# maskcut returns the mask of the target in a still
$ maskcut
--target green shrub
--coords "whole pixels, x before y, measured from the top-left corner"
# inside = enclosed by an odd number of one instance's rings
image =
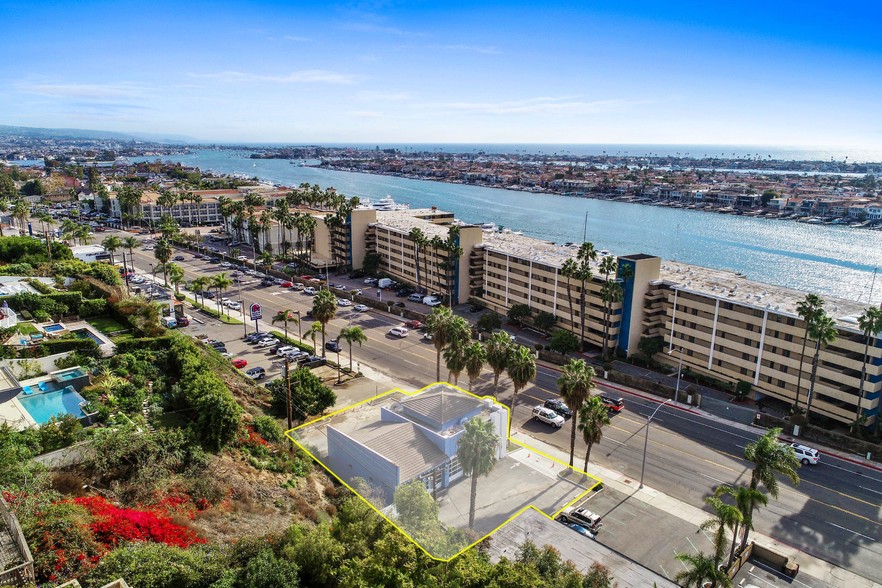
[[[9,236],[0,238],[0,262],[11,263],[25,263],[35,266],[48,261],[46,245],[38,239],[31,237]],[[52,251],[53,259],[72,259],[73,255],[69,247],[55,240],[52,244]]]
[[[78,419],[69,414],[58,417],[53,417],[39,428],[40,443],[44,451],[51,451],[68,446],[83,438],[83,429]]]
[[[274,336],[287,345],[293,346],[297,348],[310,354],[315,354],[315,348],[290,337],[285,337],[285,335],[281,332],[273,330],[269,334]]]
[[[159,543],[135,542],[115,549],[102,559],[100,563],[89,575],[86,582],[87,588],[96,588],[123,577],[130,586],[141,588],[208,588],[223,577],[227,566],[227,558],[223,552],[217,548],[206,546],[195,546],[185,549],[169,546]]]
[[[87,299],[83,300],[80,306],[79,313],[80,317],[88,318],[101,315],[105,312],[107,305],[107,301],[100,298],[96,298],[92,299]]]
[[[291,372],[292,415],[295,420],[302,420],[308,416],[319,415],[336,403],[336,394],[329,388],[310,370],[306,368],[299,368]],[[284,377],[271,382],[267,387],[271,394],[273,410],[280,416],[286,416],[287,390]]]
[[[33,274],[34,266],[28,263],[14,263],[0,267],[0,275],[9,276],[29,276]]]
[[[255,431],[268,441],[277,443],[284,439],[284,434],[282,429],[274,418],[266,415],[255,417],[253,424]]]
[[[99,348],[96,342],[88,338],[81,339],[74,337],[74,338],[51,340],[45,340],[40,344],[39,349],[43,350],[43,355],[51,355],[68,351],[76,351],[82,355],[97,358],[99,355]]]

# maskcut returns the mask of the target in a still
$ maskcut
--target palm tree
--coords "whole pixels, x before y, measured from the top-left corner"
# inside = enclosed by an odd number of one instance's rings
[[[513,345],[510,337],[504,331],[500,331],[493,334],[486,342],[487,360],[494,374],[494,394],[498,386],[499,377],[508,365],[513,349]]]
[[[799,404],[799,399],[805,354],[806,345],[809,338],[809,327],[819,313],[823,312],[824,300],[819,296],[812,294],[807,294],[804,300],[797,304],[797,313],[801,317],[805,324],[798,376],[794,408],[798,410]]]
[[[861,406],[864,395],[864,390],[867,373],[867,365],[869,361],[869,346],[871,341],[882,329],[882,310],[876,307],[869,307],[858,317],[858,325],[862,332],[865,339],[864,360],[862,366],[861,379],[858,400],[855,417],[854,431],[856,435],[859,430],[861,418]]]
[[[471,477],[471,483],[469,517],[469,528],[474,529],[478,477],[489,475],[497,460],[498,436],[493,429],[493,422],[478,417],[474,417],[464,423],[464,430],[458,441],[456,453],[464,474]]]
[[[322,325],[318,322],[314,322],[311,326],[306,333],[309,338],[310,336],[314,349],[316,346],[316,338],[319,333],[323,334],[324,332]]]
[[[714,517],[703,522],[698,529],[702,530],[715,529],[713,537],[714,557],[718,567],[725,562],[723,562],[726,545],[726,528],[732,529],[734,534],[735,529],[743,522],[743,517],[742,513],[736,505],[730,505],[721,500],[719,496],[715,495],[706,498],[705,502],[711,506],[714,510]],[[734,547],[735,543],[733,534],[732,551],[734,554]],[[728,568],[728,564],[724,567]]]
[[[180,283],[184,282],[184,270],[179,265],[172,262],[165,264],[165,269],[169,278],[175,289],[175,294],[180,294],[179,289]]]
[[[158,262],[163,265],[164,279],[165,286],[168,287],[167,271],[165,265],[171,257],[173,251],[171,246],[165,239],[161,239],[155,244],[154,255]]]
[[[10,199],[5,195],[0,197],[0,216],[5,215],[10,209]],[[2,222],[0,222],[0,237],[4,237],[2,226]]]
[[[761,437],[745,447],[744,458],[754,463],[749,487],[751,491],[756,491],[761,483],[771,497],[777,499],[780,491],[776,474],[782,474],[791,480],[794,485],[799,483],[798,469],[800,464],[792,448],[778,442],[777,437],[781,432],[781,428],[772,428]],[[749,531],[752,527],[752,516],[757,503],[752,501],[749,509],[748,516],[744,518],[744,526],[745,530],[741,544],[742,549],[747,543]]]
[[[140,241],[133,236],[125,236],[121,241],[121,246],[129,250],[129,260],[131,265],[132,271],[134,271],[133,250],[140,245]]]
[[[418,227],[413,227],[407,236],[413,244],[414,248],[414,257],[417,291],[422,293],[422,285],[419,261],[421,249],[426,241],[426,237],[423,231]]]
[[[609,411],[600,398],[596,396],[589,396],[586,401],[581,407],[578,414],[578,418],[579,422],[578,427],[583,435],[583,440],[587,446],[585,458],[584,469],[587,473],[587,469],[593,444],[598,443],[602,439],[604,426],[610,424]],[[576,417],[574,412],[574,422]]]
[[[454,316],[450,308],[436,305],[426,319],[426,330],[432,338],[432,341],[436,349],[436,381],[441,381],[440,375],[441,355],[443,350],[451,340],[451,333],[454,328],[453,323]]]
[[[509,434],[518,394],[536,375],[536,357],[530,349],[524,346],[517,346],[512,353],[509,360],[507,368],[507,372],[514,386],[514,391],[510,405]]]
[[[279,322],[283,323],[285,340],[288,341],[288,323],[299,324],[300,320],[292,309],[284,309],[277,312],[271,320],[271,324],[275,324]]]
[[[314,319],[321,325],[322,343],[322,357],[326,357],[325,342],[327,323],[334,318],[337,310],[337,299],[329,290],[320,290],[313,299],[313,306],[312,310]]]
[[[75,237],[79,240],[80,244],[85,245],[90,244],[92,237],[89,226],[84,224],[78,224],[75,233]]]
[[[286,411],[288,428],[290,429],[293,425],[292,412],[290,373],[290,358],[288,354],[284,355],[285,362],[286,401]],[[285,342],[288,342],[288,322],[294,322],[299,324],[299,319],[294,315],[294,311],[289,309],[285,309],[277,312],[270,323],[282,322],[284,327]]]
[[[211,278],[211,287],[215,289],[217,293],[216,296],[216,303],[218,311],[218,315],[219,319],[223,315],[221,307],[222,293],[233,284],[232,280],[227,277],[226,272],[222,272],[216,275]]]
[[[467,320],[458,316],[454,316],[450,324],[448,343],[444,351],[445,363],[454,379],[454,383],[458,385],[458,376],[465,368],[465,358],[464,353],[471,340],[472,334],[471,328]]]
[[[573,468],[577,423],[582,404],[588,399],[594,386],[595,371],[582,359],[572,359],[563,367],[562,374],[558,379],[557,384],[563,401],[572,412],[571,442],[569,466]]]
[[[685,588],[701,588],[709,581],[713,587],[718,585],[724,588],[730,588],[733,584],[726,574],[719,569],[717,560],[713,557],[700,553],[694,555],[685,553],[676,553],[676,559],[688,565],[688,569],[677,573],[674,579],[677,583]]]
[[[11,215],[16,219],[20,235],[24,236],[26,233],[25,226],[30,215],[30,210],[31,208],[29,203],[23,199],[19,198],[14,201],[11,207]]]
[[[48,260],[51,264],[52,258],[52,250],[51,246],[52,240],[52,235],[51,226],[55,223],[55,219],[46,211],[40,211],[35,216],[41,225],[42,232],[46,240],[47,254]]]
[[[112,235],[102,240],[102,245],[106,251],[110,253],[111,261],[111,265],[115,264],[114,253],[123,246],[122,241],[118,236]]]
[[[469,387],[470,391],[474,390],[475,382],[480,375],[484,364],[487,360],[487,352],[485,347],[479,341],[473,341],[463,350],[465,369],[469,378]]]
[[[734,499],[736,507],[741,515],[739,520],[735,524],[733,528],[733,537],[730,552],[726,566],[731,567],[734,556],[736,546],[739,542],[738,537],[740,525],[746,522],[750,519],[750,513],[751,505],[767,505],[767,496],[758,490],[752,490],[746,486],[740,486],[736,488],[726,485],[720,485],[715,491],[715,497],[731,496]]]
[[[192,280],[191,284],[191,288],[194,293],[194,297],[197,302],[200,295],[202,296],[202,303],[204,306],[205,302],[204,292],[209,283],[209,278],[206,276],[200,276]]]
[[[809,326],[809,338],[816,342],[810,379],[810,385],[806,402],[806,423],[809,420],[811,407],[813,400],[821,349],[825,348],[836,340],[838,332],[834,319],[822,311]]]
[[[592,243],[586,242],[581,245],[577,255],[579,262],[580,270],[578,276],[580,280],[580,318],[581,327],[580,342],[581,350],[584,351],[585,329],[587,323],[586,308],[587,293],[586,288],[586,282],[592,278],[593,274],[589,263],[596,260],[598,254]]]
[[[362,328],[358,326],[350,326],[342,329],[338,338],[346,341],[349,347],[349,368],[351,373],[353,370],[353,364],[352,349],[353,343],[357,343],[361,347],[368,339]]]

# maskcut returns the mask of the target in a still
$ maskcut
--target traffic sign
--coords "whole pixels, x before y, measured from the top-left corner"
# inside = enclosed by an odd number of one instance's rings
[[[256,303],[251,303],[250,310],[251,320],[258,320],[262,318],[262,310],[260,304]]]

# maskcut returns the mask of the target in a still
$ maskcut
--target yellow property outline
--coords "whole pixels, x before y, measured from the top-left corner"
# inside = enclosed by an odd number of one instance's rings
[[[600,479],[565,463],[508,435],[508,442],[529,450],[588,478],[595,479],[595,483],[551,515],[531,505],[521,508],[498,526],[461,550],[449,558],[437,558],[430,553],[394,521],[381,512],[378,508],[337,475],[320,459],[309,451],[306,446],[300,443],[294,434],[297,430],[312,426],[322,421],[393,394],[400,393],[409,396],[415,396],[437,385],[444,385],[480,400],[490,399],[497,405],[505,410],[508,417],[508,429],[510,430],[511,411],[493,396],[479,396],[447,382],[436,382],[415,391],[409,392],[396,388],[333,412],[288,430],[284,433],[303,451],[318,463],[345,487],[367,504],[377,513],[430,558],[442,562],[449,562],[497,532],[524,512],[531,509],[552,521],[562,512],[581,499],[602,483]]]

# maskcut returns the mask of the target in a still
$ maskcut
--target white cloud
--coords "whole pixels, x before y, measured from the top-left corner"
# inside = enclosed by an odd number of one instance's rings
[[[495,102],[451,102],[429,105],[433,108],[455,112],[498,115],[519,114],[592,114],[617,110],[635,105],[648,103],[650,101],[640,100],[610,99],[589,101],[579,100],[569,97],[538,97],[529,99]]]
[[[363,101],[388,102],[401,102],[409,100],[412,96],[410,92],[403,91],[395,92],[389,92],[365,90],[366,91],[360,91],[355,94],[356,99]]]
[[[311,40],[310,38],[306,37],[290,35],[286,35],[281,38],[284,40],[295,42],[307,42]]]
[[[144,90],[132,84],[66,84],[40,83],[18,83],[15,87],[21,91],[38,95],[55,97],[100,100],[127,98],[135,98]]]
[[[340,85],[351,85],[357,83],[358,77],[354,75],[324,70],[301,70],[282,75],[265,75],[234,71],[229,71],[201,74],[190,74],[192,77],[213,80],[228,83],[263,82],[288,84],[297,83],[322,83]]]

